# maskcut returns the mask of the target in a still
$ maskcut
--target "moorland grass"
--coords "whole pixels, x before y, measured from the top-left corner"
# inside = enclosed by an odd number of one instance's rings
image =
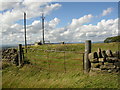
[[[2,84],[3,88],[118,88],[119,85],[118,78],[120,78],[117,74],[107,73],[98,73],[100,74],[95,73],[85,74],[83,73],[83,69],[82,54],[79,54],[79,52],[84,52],[84,44],[69,44],[61,45],[57,44],[59,45],[48,45],[34,46],[30,46],[28,47],[33,49],[28,49],[28,53],[26,54],[25,52],[25,58],[26,64],[22,67],[21,68],[11,65],[9,65],[2,70]],[[112,49],[110,50],[114,51],[118,50],[118,44],[120,43],[96,43],[92,44],[92,52],[95,51],[97,51],[98,48],[101,48],[103,50]],[[65,51],[72,51],[70,52],[65,52],[67,53],[61,52],[47,52],[39,50],[38,49],[50,50]],[[75,50],[78,53],[74,53]]]

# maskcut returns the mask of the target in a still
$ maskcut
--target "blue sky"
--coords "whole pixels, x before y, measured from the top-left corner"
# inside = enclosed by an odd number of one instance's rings
[[[116,3],[111,2],[113,3],[105,2],[101,3],[103,2],[95,2],[97,3],[93,2],[84,2],[86,3],[82,2],[61,2],[60,4],[63,6],[57,10],[49,15],[47,19],[49,20],[55,17],[59,18],[61,21],[60,25],[58,26],[63,26],[68,24],[66,23],[70,23],[73,18],[79,18],[85,16],[83,15],[91,14],[95,16],[97,16],[101,14],[103,10],[107,9],[108,8],[113,8],[113,12],[110,14],[104,17],[97,18],[94,20],[93,20],[91,24],[95,24],[99,21],[103,19],[107,19],[106,20],[110,19],[114,19],[118,17],[117,13],[118,11],[118,3],[114,2]]]
[[[94,19],[92,20],[93,21],[87,24],[91,24],[95,25],[103,19],[107,20],[110,19],[116,19],[118,16],[118,3],[116,2],[56,2],[62,5],[60,8],[52,12],[48,15],[46,16],[45,20],[48,21],[49,21],[55,18],[56,17],[60,19],[61,21],[57,27],[62,27],[68,25],[68,23],[71,23],[71,20],[74,18],[78,19],[79,18],[84,16],[85,15],[92,14],[94,16],[99,16],[99,17],[96,18],[94,17]],[[104,10],[108,9],[106,8],[110,8],[114,9],[111,11],[113,12],[107,15],[108,16],[100,17],[101,16],[100,15],[103,11]],[[40,20],[40,17],[36,17],[36,18],[29,19],[27,22],[27,24],[31,24],[34,20]],[[17,23],[22,24],[23,22],[23,20],[19,20],[18,22],[17,20]],[[57,3],[55,2],[51,4]]]
[[[2,31],[4,36],[3,39],[4,43],[24,43],[24,38],[23,17],[23,13],[25,9],[27,12],[27,35],[28,43],[34,43],[34,42],[42,40],[41,18],[40,14],[42,11],[41,7],[45,10],[46,14],[45,19],[46,23],[45,30],[45,40],[53,42],[59,42],[63,41],[68,42],[84,42],[86,39],[90,39],[94,42],[102,41],[108,37],[114,36],[118,35],[118,2],[53,2],[47,3],[45,4],[41,2],[37,2],[33,3],[34,1],[33,2],[29,2],[25,0],[21,3],[20,2],[12,3],[14,2],[9,3],[6,2],[0,12],[0,18],[2,22],[3,20],[3,26]]]

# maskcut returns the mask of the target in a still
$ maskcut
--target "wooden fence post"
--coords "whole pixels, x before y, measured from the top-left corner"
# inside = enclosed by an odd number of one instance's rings
[[[86,53],[83,53],[83,71],[84,69],[84,54]]]
[[[84,66],[84,72],[87,73],[90,71],[90,65],[91,67],[90,62],[88,58],[88,54],[91,53],[91,40],[86,40],[85,45],[85,53]]]
[[[23,59],[22,50],[22,44],[19,44],[18,49],[18,65],[21,66],[22,64]]]

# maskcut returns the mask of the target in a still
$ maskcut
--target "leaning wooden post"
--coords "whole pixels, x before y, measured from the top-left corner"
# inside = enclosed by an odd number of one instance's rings
[[[84,72],[87,73],[90,71],[90,62],[88,58],[88,54],[91,53],[91,40],[86,40],[85,45],[85,53],[84,66]]]
[[[18,65],[21,66],[22,64],[22,58],[23,60],[22,55],[22,44],[19,44],[18,49]]]

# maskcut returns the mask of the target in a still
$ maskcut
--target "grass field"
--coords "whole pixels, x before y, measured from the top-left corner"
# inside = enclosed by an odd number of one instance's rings
[[[57,44],[55,45],[48,45],[34,46],[30,46],[28,47],[33,49],[28,49],[28,53],[26,54],[25,52],[25,62],[26,64],[22,67],[21,68],[11,65],[7,63],[5,64],[6,66],[7,67],[2,70],[2,84],[3,88],[118,88],[119,84],[119,78],[120,78],[117,74],[105,73],[101,73],[97,74],[97,73],[84,74],[83,71],[83,67],[82,54],[80,54],[80,52],[84,52],[84,44],[69,44],[61,45]],[[118,49],[118,47],[120,43],[96,43],[92,44],[92,52],[97,50],[99,48],[103,49],[101,50],[105,50],[109,49],[113,51],[119,50]],[[63,51],[67,51],[65,53],[63,52],[46,52],[39,49],[50,50]],[[70,51],[72,52],[67,52]]]

